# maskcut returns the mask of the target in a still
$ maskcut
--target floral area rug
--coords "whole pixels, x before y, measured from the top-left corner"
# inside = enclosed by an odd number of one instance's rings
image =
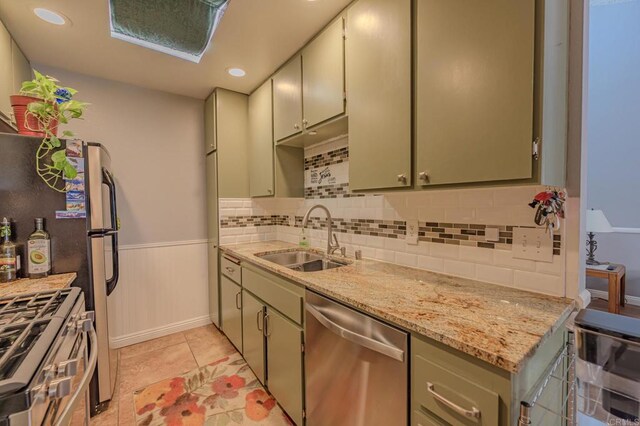
[[[156,383],[134,393],[134,401],[137,425],[152,426],[158,425],[181,426],[217,426],[236,425],[289,426],[293,424],[276,403],[275,399],[268,394],[261,385],[240,354],[234,354],[183,375]]]

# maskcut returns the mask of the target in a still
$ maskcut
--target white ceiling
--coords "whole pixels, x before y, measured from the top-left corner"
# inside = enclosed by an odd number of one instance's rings
[[[227,10],[206,53],[199,64],[189,62],[118,40],[110,38],[108,0],[0,0],[0,17],[28,58],[34,63],[39,63],[80,73],[203,99],[217,86],[245,93],[251,92],[346,6],[351,0],[231,0]],[[46,23],[35,16],[32,11],[36,7],[44,7],[61,13],[70,19],[71,24],[60,27]],[[244,78],[233,78],[225,70],[230,67],[241,67],[248,73]]]

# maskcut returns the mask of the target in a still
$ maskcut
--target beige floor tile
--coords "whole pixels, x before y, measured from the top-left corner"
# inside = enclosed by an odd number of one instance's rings
[[[203,366],[224,357],[236,352],[236,350],[225,336],[212,324],[206,326],[195,328],[184,332],[187,341],[199,366]]]
[[[110,405],[109,409],[95,416],[90,419],[90,425],[95,426],[112,426],[118,424],[118,402],[114,400]]]
[[[197,364],[187,342],[155,350],[127,358],[122,358],[120,366],[120,386],[121,398],[135,390],[164,379],[173,377],[197,368]]]
[[[131,426],[135,425],[135,417],[134,408],[133,391],[122,393],[119,399],[118,422],[118,426]]]
[[[212,337],[222,336],[222,333],[212,324],[204,326],[195,328],[184,331],[183,333],[187,341],[191,341],[203,338]]]
[[[186,340],[182,332],[169,335],[147,341],[129,346],[120,349],[120,353],[121,359],[124,359],[161,349],[178,344],[186,342]]]

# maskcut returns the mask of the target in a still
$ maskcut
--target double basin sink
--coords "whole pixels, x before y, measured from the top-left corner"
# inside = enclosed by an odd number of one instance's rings
[[[331,259],[329,259],[319,254],[311,252],[299,250],[300,251],[293,251],[279,252],[260,255],[256,255],[258,257],[296,271],[305,272],[313,272],[336,268],[347,265],[344,263]]]

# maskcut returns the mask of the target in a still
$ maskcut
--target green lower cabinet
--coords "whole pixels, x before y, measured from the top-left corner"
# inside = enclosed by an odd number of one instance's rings
[[[245,290],[242,290],[242,319],[243,341],[243,355],[246,361],[258,379],[263,385],[266,383],[265,342],[265,338],[263,332],[264,316],[266,312],[266,306],[254,296]]]
[[[447,424],[431,417],[420,411],[414,411],[411,415],[411,426],[444,426]]]
[[[269,390],[282,407],[297,425],[303,425],[303,355],[302,351],[303,333],[302,328],[287,319],[272,308],[268,307],[265,324],[267,328],[267,374]]]
[[[242,296],[241,287],[225,276],[221,274],[220,285],[221,324],[223,332],[240,353],[243,353],[242,340]]]

